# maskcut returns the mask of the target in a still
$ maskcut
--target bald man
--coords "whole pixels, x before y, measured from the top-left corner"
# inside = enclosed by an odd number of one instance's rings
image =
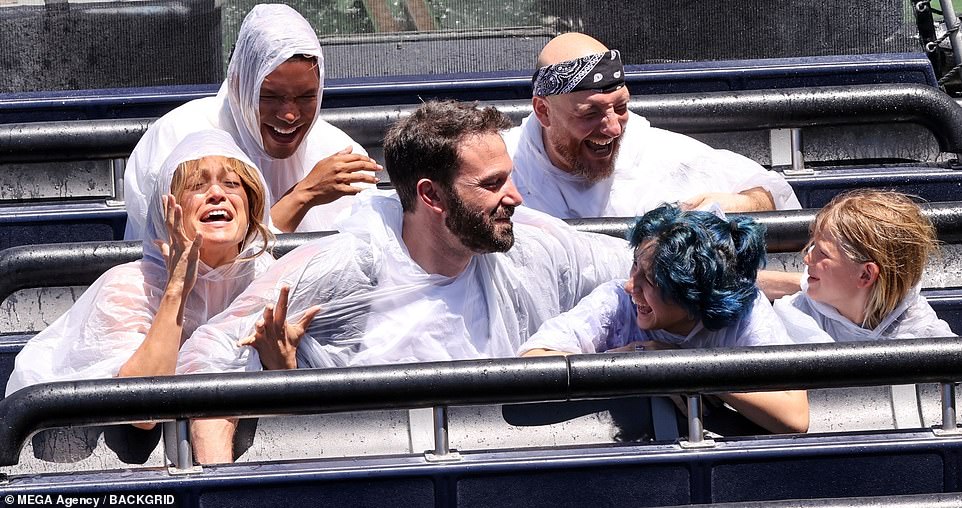
[[[652,127],[646,119],[628,110],[629,96],[619,52],[584,34],[566,33],[551,40],[539,55],[538,68],[533,77],[533,112],[521,125],[506,132],[504,138],[515,165],[513,177],[526,205],[561,218],[639,216],[664,202],[680,202],[687,208],[707,208],[717,203],[724,211],[752,211],[799,208],[799,203],[790,185],[777,173],[768,171],[746,157],[724,150],[716,150],[692,138]]]

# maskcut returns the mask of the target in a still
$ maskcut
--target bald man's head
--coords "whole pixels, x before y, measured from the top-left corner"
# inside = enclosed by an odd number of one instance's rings
[[[542,138],[548,157],[554,166],[563,171],[583,178],[588,183],[595,183],[611,176],[625,126],[628,120],[628,104],[630,97],[625,84],[624,73],[619,51],[609,49],[592,37],[579,33],[566,33],[553,38],[540,53],[538,61],[539,68],[532,78],[532,104],[534,113],[542,127]]]
[[[539,55],[537,63],[537,67],[557,64],[561,62],[581,58],[586,56],[605,52],[609,49],[599,41],[585,34],[574,32],[558,35],[547,43]]]

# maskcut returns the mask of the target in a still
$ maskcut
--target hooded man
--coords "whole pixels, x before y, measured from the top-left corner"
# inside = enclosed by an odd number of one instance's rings
[[[318,118],[323,90],[323,56],[315,31],[302,16],[286,5],[256,5],[244,19],[227,71],[227,78],[216,96],[192,101],[166,114],[148,129],[131,154],[125,173],[125,194],[128,219],[125,239],[143,239],[147,213],[147,195],[156,180],[160,166],[177,143],[192,131],[215,129],[227,131],[261,171],[268,185],[273,226],[283,232],[328,230],[339,213],[350,207],[350,200],[338,198],[355,194],[377,182],[373,174],[380,166],[366,154],[365,150],[339,129]]]

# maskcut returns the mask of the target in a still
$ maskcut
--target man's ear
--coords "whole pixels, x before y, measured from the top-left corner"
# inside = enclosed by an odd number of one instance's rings
[[[550,106],[547,98],[538,96],[532,98],[533,111],[538,120],[545,129],[550,126],[549,112]]]
[[[880,271],[878,265],[873,262],[867,262],[863,264],[861,273],[859,274],[858,283],[858,287],[871,287],[878,279]]]
[[[420,202],[437,213],[441,213],[445,211],[446,207],[442,199],[442,194],[437,184],[431,180],[426,178],[419,180],[416,186],[417,197]]]

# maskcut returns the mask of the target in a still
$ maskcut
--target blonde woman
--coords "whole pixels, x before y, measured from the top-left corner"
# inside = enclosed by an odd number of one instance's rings
[[[799,293],[776,300],[773,307],[797,342],[858,341],[955,336],[948,325],[938,317],[920,292],[920,283],[925,263],[938,247],[934,227],[914,202],[905,195],[890,191],[858,190],[838,195],[817,214],[812,230],[812,236],[804,258],[806,268]]]
[[[199,326],[226,307],[260,273],[266,270],[273,259],[266,251],[271,236],[266,227],[269,220],[264,183],[251,162],[225,132],[209,130],[191,134],[178,144],[163,166],[150,206],[143,259],[109,269],[85,291],[72,308],[47,328],[31,339],[16,358],[16,364],[6,388],[7,395],[27,386],[47,382],[127,376],[173,375],[181,344]]]

